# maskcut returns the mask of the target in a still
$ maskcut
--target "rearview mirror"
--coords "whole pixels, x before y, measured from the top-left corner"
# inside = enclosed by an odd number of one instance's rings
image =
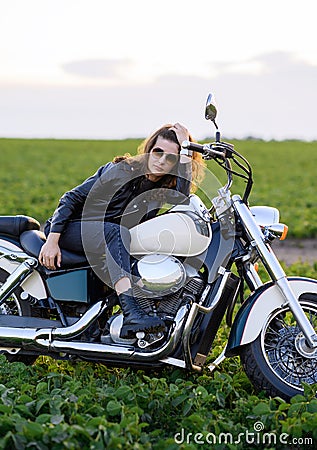
[[[211,94],[209,94],[206,102],[205,115],[206,120],[210,120],[215,124],[216,128],[218,128],[215,121],[217,114],[217,110],[214,98],[215,97]]]

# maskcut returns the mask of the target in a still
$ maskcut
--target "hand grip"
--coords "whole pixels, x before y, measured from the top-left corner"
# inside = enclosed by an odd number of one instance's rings
[[[187,140],[185,141],[183,141],[181,147],[184,149],[186,149],[194,151],[201,153],[205,153],[205,150],[204,145],[203,145],[196,143],[191,142]]]

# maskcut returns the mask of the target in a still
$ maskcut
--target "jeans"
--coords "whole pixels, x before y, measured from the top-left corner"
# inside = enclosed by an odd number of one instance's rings
[[[100,278],[104,280],[106,267],[109,275],[113,287],[123,277],[131,278],[130,267],[130,243],[131,239],[129,230],[121,225],[109,222],[88,222],[74,221],[69,223],[61,235],[59,242],[60,247],[76,253],[84,253],[88,259],[89,263],[95,270]],[[47,236],[50,230],[50,224],[48,220],[43,231]]]

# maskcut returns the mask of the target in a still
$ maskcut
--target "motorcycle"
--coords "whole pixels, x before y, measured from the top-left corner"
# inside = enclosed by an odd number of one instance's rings
[[[0,351],[10,362],[19,361],[32,365],[40,354],[58,359],[91,361],[119,367],[158,368],[169,366],[200,372],[206,366],[212,373],[226,357],[239,356],[246,374],[257,390],[264,390],[269,395],[287,399],[303,391],[303,383],[314,384],[317,379],[317,280],[298,277],[287,277],[272,249],[274,238],[285,239],[288,228],[279,222],[279,210],[266,206],[249,206],[248,200],[253,184],[252,168],[246,159],[234,149],[233,145],[222,141],[216,120],[217,110],[212,95],[208,95],[204,116],[216,126],[215,142],[202,144],[186,141],[182,143],[182,148],[201,153],[204,160],[211,160],[222,167],[226,175],[226,184],[219,189],[208,208],[197,194],[191,194],[187,201],[173,206],[154,218],[131,228],[131,260],[142,282],[137,298],[141,307],[150,315],[158,315],[165,324],[165,330],[138,333],[123,340],[120,335],[123,318],[115,292],[99,278],[85,255],[62,250],[62,266],[52,272],[39,264],[38,256],[45,238],[36,219],[25,216],[0,216]],[[207,359],[224,319],[230,328],[229,338],[221,354],[211,363]],[[234,176],[242,177],[246,184],[243,196],[230,194]],[[270,281],[263,282],[257,271],[259,262],[263,266]],[[168,238],[172,229],[173,240]]]

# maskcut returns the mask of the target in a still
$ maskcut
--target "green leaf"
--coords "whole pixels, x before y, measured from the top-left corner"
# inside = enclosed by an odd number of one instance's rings
[[[0,404],[0,413],[5,414],[9,414],[12,410],[12,406],[4,405],[5,404]]]
[[[64,421],[64,415],[52,415],[50,421],[53,425],[57,425]]]
[[[29,423],[25,423],[22,429],[23,430],[23,434],[29,439],[36,440],[40,439],[43,434],[43,428],[41,425],[41,424],[34,422],[27,422]]]
[[[8,431],[12,431],[14,428],[14,423],[11,417],[3,416],[0,419],[0,436],[4,436]]]
[[[24,417],[33,418],[33,415],[29,409],[26,405],[17,405],[15,408],[15,409],[20,415]]]
[[[208,395],[209,395],[207,390],[202,386],[199,386],[195,389],[195,393],[200,396],[200,397],[204,399],[208,397]]]
[[[184,406],[183,411],[183,415],[186,416],[187,416],[188,412],[189,413],[193,406],[192,402],[189,402]]]
[[[132,389],[128,386],[126,385],[122,385],[124,386],[120,386],[115,392],[115,395],[117,399],[123,399],[133,398],[133,393]]]
[[[172,405],[175,407],[182,403],[188,399],[188,394],[183,394],[179,396],[172,400]]]
[[[36,418],[36,422],[41,424],[43,425],[47,423],[51,423],[51,419],[52,415],[50,414],[41,414]]]
[[[50,399],[49,398],[46,398],[39,400],[36,405],[36,414],[38,414],[40,412],[44,405],[49,404]]]
[[[311,400],[309,404],[307,406],[307,411],[311,413],[317,413],[317,399],[312,399],[314,400]]]
[[[216,397],[218,404],[222,407],[226,406],[225,405],[225,397],[222,392],[217,391],[216,393]]]
[[[290,402],[291,404],[298,403],[302,403],[307,401],[305,397],[302,395],[298,394],[293,397],[292,397]]]
[[[110,400],[107,405],[106,409],[110,416],[115,416],[121,413],[122,407],[122,406],[119,402],[114,400]]]
[[[36,393],[45,393],[43,392],[47,393],[48,391],[48,386],[46,382],[39,382],[36,387]]]
[[[29,403],[33,403],[33,399],[28,395],[24,394],[20,396],[19,399],[20,402],[25,404]]]
[[[262,402],[258,404],[253,408],[253,413],[259,416],[263,415],[267,415],[271,413],[271,410],[268,404]]]
[[[288,411],[288,415],[289,417],[296,416],[305,408],[306,409],[302,403],[295,403],[291,405]]]

